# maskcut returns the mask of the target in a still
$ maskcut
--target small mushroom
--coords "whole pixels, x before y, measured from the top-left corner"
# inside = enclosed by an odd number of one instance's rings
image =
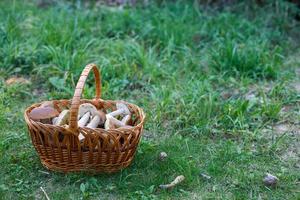
[[[133,126],[129,126],[125,124],[121,121],[120,121],[109,114],[106,115],[105,129],[121,128],[128,128]]]
[[[164,161],[168,156],[166,152],[161,152],[159,155],[159,159],[160,161]]]
[[[52,118],[57,116],[59,115],[58,111],[51,107],[36,107],[38,108],[34,108],[29,114],[29,116],[32,120],[43,122],[41,123],[51,124],[52,121],[51,120]]]
[[[106,115],[105,128],[106,130],[111,129],[115,129],[116,127],[116,126],[113,121],[112,118],[114,119],[116,119],[109,115]]]
[[[117,110],[114,111],[110,113],[107,114],[114,117],[116,116],[121,115],[123,116],[128,115],[130,115],[131,114],[127,106],[123,103],[116,103]]]
[[[89,120],[90,118],[91,113],[89,112],[86,113],[82,116],[78,122],[78,126],[81,127],[85,126]]]
[[[84,103],[80,105],[79,108],[78,115],[78,119],[79,119],[88,112],[91,112],[89,113],[93,116],[97,115],[98,110],[97,110],[95,106],[90,103]]]
[[[267,186],[276,186],[279,179],[275,176],[269,173],[267,173],[263,180],[264,184]]]
[[[99,124],[101,119],[100,118],[97,114],[96,117],[95,115],[89,123],[88,123],[87,127],[90,128],[97,128]]]
[[[89,128],[96,128],[100,125],[103,125],[105,121],[106,117],[104,112],[102,111],[97,111],[96,115],[93,117],[90,112],[87,112],[79,121],[77,125],[81,127],[86,126]],[[83,134],[81,133],[79,133],[78,137],[81,142],[84,138],[85,138]],[[92,118],[90,122],[87,125],[89,118]],[[89,113],[89,115],[87,114]]]
[[[69,115],[69,113],[70,115],[69,110],[63,110],[59,115],[57,119],[52,121],[56,122],[54,124],[59,126],[64,125],[68,123]]]
[[[179,175],[181,176],[177,176],[174,181],[173,180],[170,184],[160,185],[158,186],[162,189],[170,189],[174,187],[183,181],[185,178],[183,175]]]
[[[100,125],[103,125],[105,122],[106,116],[104,112],[100,111],[98,111],[96,115],[93,117],[92,118],[92,119],[87,126],[89,128],[96,128]]]
[[[122,122],[112,116],[108,114],[107,116],[106,114],[106,123],[108,121],[113,123],[116,127],[120,127],[124,125]]]

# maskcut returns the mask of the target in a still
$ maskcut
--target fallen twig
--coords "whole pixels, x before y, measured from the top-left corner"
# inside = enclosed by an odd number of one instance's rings
[[[49,175],[50,173],[45,171],[39,170],[38,169],[39,172],[44,174]]]
[[[208,175],[203,173],[200,173],[200,176],[203,177],[203,178],[208,180],[211,179],[211,176]]]
[[[185,178],[183,175],[179,175],[181,176],[177,176],[174,181],[173,180],[170,184],[162,185],[158,186],[162,189],[168,189],[172,188],[183,181]]]
[[[50,199],[46,192],[43,188],[44,187],[40,187],[40,188],[44,194],[47,200],[51,200]]]

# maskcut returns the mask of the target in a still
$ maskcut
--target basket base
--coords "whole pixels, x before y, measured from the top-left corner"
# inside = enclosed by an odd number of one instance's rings
[[[75,165],[71,165],[62,167],[61,165],[59,166],[55,165],[54,163],[45,161],[46,160],[41,160],[42,165],[49,170],[57,172],[67,173],[70,172],[80,172],[97,173],[114,173],[119,171],[129,166],[131,163],[133,159],[131,159],[126,162],[125,162],[118,164],[112,165],[114,164],[108,165],[110,164],[106,165],[100,164],[99,165],[95,164],[87,165],[89,164]]]

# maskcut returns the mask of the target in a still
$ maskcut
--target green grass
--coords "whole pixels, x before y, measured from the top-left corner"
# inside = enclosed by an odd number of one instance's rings
[[[45,199],[40,187],[44,188],[51,199],[300,199],[299,183],[300,107],[299,88],[294,88],[292,83],[299,83],[300,51],[297,35],[300,30],[300,23],[293,18],[297,10],[294,6],[283,1],[267,1],[262,7],[252,3],[239,3],[226,8],[210,7],[188,1],[152,3],[146,7],[138,6],[134,8],[126,7],[122,9],[107,6],[91,7],[68,1],[59,1],[48,8],[39,8],[35,1],[0,1],[0,190],[0,199]],[[97,63],[101,67],[103,91],[103,99],[121,99],[140,105],[147,114],[145,132],[132,165],[119,173],[108,175],[93,175],[78,173],[65,174],[50,172],[46,174],[31,143],[23,117],[24,109],[33,103],[48,99],[71,98],[77,80],[83,67],[90,62]],[[183,183],[170,191],[161,191],[158,186],[163,183],[168,183],[181,174],[187,177]],[[277,188],[265,187],[262,180],[266,172],[276,175],[280,180]],[[23,77],[30,80],[31,84],[6,85],[5,80],[14,76]],[[84,94],[86,98],[92,98],[94,94],[93,79],[89,78]],[[167,152],[168,158],[163,163],[157,159],[161,151]],[[278,125],[294,127],[286,131],[277,130]],[[206,180],[199,173],[207,174],[213,178]]]

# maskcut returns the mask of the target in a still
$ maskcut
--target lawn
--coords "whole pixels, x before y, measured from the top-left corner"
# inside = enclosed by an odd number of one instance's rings
[[[149,5],[141,5],[120,7],[69,1],[57,1],[53,4],[39,4],[35,1],[1,0],[0,6],[0,199],[46,199],[41,186],[52,199],[294,199],[300,199],[300,21],[296,20],[297,7],[287,1],[271,0],[258,5],[253,1],[231,4],[207,4],[202,1],[150,1]],[[94,175],[83,173],[73,173],[65,174],[47,171],[41,164],[29,136],[23,116],[25,108],[36,102],[55,99],[71,98],[77,81],[84,66],[90,62],[97,63],[102,73],[103,99],[123,100],[134,103],[143,108],[147,116],[142,139],[132,165],[118,173]],[[158,185],[171,182],[178,175],[185,175],[185,181],[170,190],[161,190]],[[280,178],[276,187],[264,186],[263,179],[267,172]],[[92,98],[94,94],[93,78],[90,78],[84,92],[85,98]],[[158,159],[159,153],[164,151],[169,155],[163,162]],[[210,179],[200,175],[207,174]]]

